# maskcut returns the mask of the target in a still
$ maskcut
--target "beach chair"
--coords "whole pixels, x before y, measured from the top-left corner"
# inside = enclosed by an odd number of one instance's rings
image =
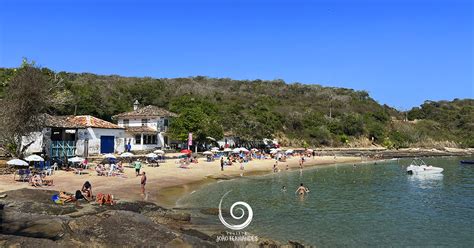
[[[25,173],[23,169],[20,169],[16,172],[15,173],[13,179],[14,181],[17,174],[18,174],[20,182],[21,181],[22,181],[24,176],[24,172]]]

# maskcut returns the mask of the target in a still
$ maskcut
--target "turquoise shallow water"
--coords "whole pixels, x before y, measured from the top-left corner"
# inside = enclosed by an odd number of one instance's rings
[[[450,158],[426,158],[425,162],[445,169],[442,175],[425,177],[406,175],[404,170],[411,160],[390,161],[357,165],[341,165],[282,172],[269,175],[244,178],[212,184],[181,199],[178,204],[192,208],[217,208],[221,198],[227,191],[232,190],[223,201],[223,206],[228,209],[235,201],[245,201],[252,207],[254,215],[252,222],[245,230],[263,236],[283,241],[290,240],[299,240],[305,243],[324,247],[345,246],[357,247],[364,246],[429,246],[474,247],[474,165],[460,165],[459,160],[466,158],[452,157]],[[312,190],[309,195],[303,199],[293,194],[301,181]],[[217,216],[210,216],[206,219],[217,226],[221,225]],[[287,186],[288,192],[281,192],[281,186]],[[229,223],[234,220],[230,217],[226,217]]]

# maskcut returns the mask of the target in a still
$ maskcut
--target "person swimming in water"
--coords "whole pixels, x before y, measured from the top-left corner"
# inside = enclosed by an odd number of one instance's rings
[[[283,186],[281,189],[282,192],[286,192],[287,191],[286,186]]]
[[[302,195],[306,194],[310,192],[308,188],[304,186],[304,185],[302,182],[298,188],[295,193],[301,195]]]

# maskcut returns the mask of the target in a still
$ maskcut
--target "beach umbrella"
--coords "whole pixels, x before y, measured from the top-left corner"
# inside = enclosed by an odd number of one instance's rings
[[[192,151],[188,149],[185,149],[181,150],[181,153],[188,154],[188,153],[192,153]]]
[[[157,154],[163,154],[166,153],[162,150],[155,150],[154,153]]]
[[[79,163],[84,161],[84,158],[80,157],[76,157],[78,156],[68,159],[69,162],[75,163]]]
[[[305,151],[309,152],[313,152],[313,149],[308,149]]]
[[[27,157],[26,156],[25,160],[31,162],[37,162],[44,161],[44,160],[41,156],[35,155],[31,155]]]
[[[218,147],[212,147],[211,150],[220,150],[220,148]]]
[[[249,150],[245,148],[241,147],[243,148],[240,148],[240,152],[241,151],[246,153],[250,151]]]
[[[250,150],[255,152],[260,150],[257,150],[259,149],[254,148],[253,148]]]
[[[284,152],[287,154],[289,154],[294,152],[294,150],[290,149]]]
[[[276,148],[275,150],[271,150],[270,152],[271,154],[275,154],[279,152]]]
[[[232,152],[232,149],[228,148],[226,148],[222,151],[227,152]]]
[[[124,152],[126,153],[123,153],[119,156],[122,158],[126,158],[134,156],[134,154],[129,152]]]
[[[146,154],[145,157],[150,158],[156,158],[159,156],[157,154],[153,153],[148,153],[150,154]]]
[[[10,160],[6,163],[9,165],[23,166],[27,166],[29,165],[26,161],[19,159],[13,159],[11,160]]]
[[[115,155],[111,154],[105,154],[104,156],[105,158],[114,159],[116,158]]]
[[[240,151],[240,148],[236,148],[231,151],[234,153],[240,153],[241,149]]]
[[[211,151],[207,151],[203,152],[203,155],[213,155],[213,152]]]

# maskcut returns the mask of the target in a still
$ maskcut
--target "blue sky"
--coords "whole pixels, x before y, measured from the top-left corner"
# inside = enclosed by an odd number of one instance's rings
[[[20,65],[22,57],[26,57],[40,65],[58,71],[85,72],[130,76],[185,77],[199,75],[240,79],[282,79],[288,82],[315,83],[327,86],[334,86],[366,90],[378,101],[400,109],[406,109],[421,104],[425,100],[451,100],[455,98],[474,98],[473,1],[405,0],[368,0],[300,1],[296,0],[278,1],[76,1],[10,1],[0,0],[0,67],[14,67]]]

